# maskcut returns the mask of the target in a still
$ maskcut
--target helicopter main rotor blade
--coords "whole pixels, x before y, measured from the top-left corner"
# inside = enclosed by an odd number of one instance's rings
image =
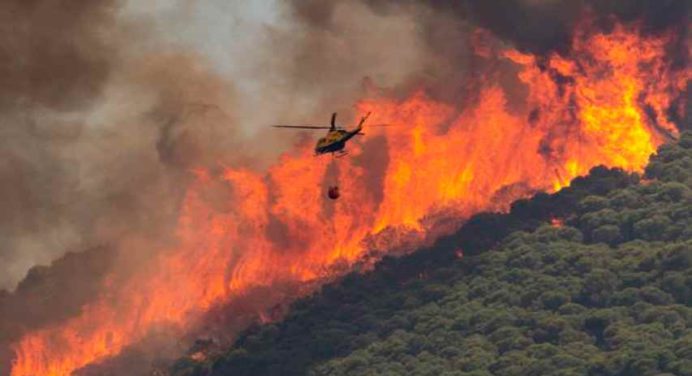
[[[307,125],[303,126],[287,125],[272,125],[272,127],[279,128],[284,128],[303,129],[329,129],[332,127],[324,126],[311,126]]]

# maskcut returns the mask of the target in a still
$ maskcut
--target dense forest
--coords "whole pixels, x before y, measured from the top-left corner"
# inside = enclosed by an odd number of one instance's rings
[[[341,282],[324,287],[318,294],[295,303],[285,319],[273,324],[259,325],[244,332],[232,348],[203,361],[195,361],[193,355],[176,362],[171,373],[177,376],[228,375],[422,375],[692,375],[692,133],[686,132],[675,144],[665,145],[651,161],[643,177],[600,167],[556,194],[541,194],[515,203],[508,214],[484,213],[471,218],[458,232],[439,241],[435,246],[405,257],[384,259],[371,273],[347,275]]]

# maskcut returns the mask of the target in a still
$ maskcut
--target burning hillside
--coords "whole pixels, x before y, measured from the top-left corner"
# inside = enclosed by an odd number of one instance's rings
[[[678,134],[674,120],[684,117],[682,99],[690,78],[690,70],[675,60],[681,36],[677,30],[646,34],[638,23],[617,23],[609,30],[587,19],[578,23],[568,52],[537,55],[506,47],[481,29],[474,45],[476,58],[484,66],[463,82],[448,85],[469,85],[468,96],[457,102],[435,98],[421,85],[404,95],[374,88],[354,106],[358,114],[372,112],[372,123],[389,123],[392,127],[366,130],[364,142],[350,146],[350,157],[337,160],[313,157],[310,144],[301,141],[263,172],[237,164],[220,169],[194,168],[194,182],[187,187],[178,218],[175,244],[157,253],[127,276],[108,276],[97,297],[72,318],[29,332],[13,344],[12,376],[67,376],[85,367],[113,358],[129,347],[147,339],[154,332],[170,332],[173,337],[199,330],[201,321],[209,311],[245,299],[259,289],[282,291],[261,301],[253,300],[249,309],[259,314],[287,298],[297,297],[355,267],[369,265],[387,252],[408,252],[438,234],[447,232],[474,212],[505,209],[511,201],[538,191],[555,191],[599,164],[634,171],[641,170],[656,147]],[[342,191],[342,198],[334,203],[324,198],[325,187],[337,180]],[[518,85],[503,85],[509,76]],[[136,251],[122,250],[125,258]]]

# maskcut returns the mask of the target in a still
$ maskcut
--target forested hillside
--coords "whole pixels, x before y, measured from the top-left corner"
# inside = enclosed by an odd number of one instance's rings
[[[692,133],[687,132],[676,144],[663,146],[649,164],[644,177],[596,167],[588,177],[575,180],[571,187],[553,195],[541,194],[514,204],[509,214],[483,214],[473,217],[459,232],[438,242],[435,246],[400,259],[386,258],[371,273],[349,275],[339,283],[324,287],[318,295],[297,302],[283,321],[250,329],[241,335],[232,349],[203,363],[186,358],[175,364],[173,375],[430,375],[692,375]]]

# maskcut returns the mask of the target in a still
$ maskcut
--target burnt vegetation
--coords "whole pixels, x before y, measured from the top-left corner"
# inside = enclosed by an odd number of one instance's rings
[[[185,358],[177,362],[170,372],[175,376],[232,375],[568,375],[692,375],[692,133],[686,131],[676,143],[663,146],[652,159],[643,176],[600,167],[593,169],[588,177],[576,179],[570,187],[552,195],[538,194],[530,199],[516,202],[508,214],[477,214],[455,234],[439,241],[435,246],[403,258],[386,258],[369,274],[350,274],[340,282],[324,287],[319,294],[296,302],[284,321],[247,329],[229,350],[201,361]]]

